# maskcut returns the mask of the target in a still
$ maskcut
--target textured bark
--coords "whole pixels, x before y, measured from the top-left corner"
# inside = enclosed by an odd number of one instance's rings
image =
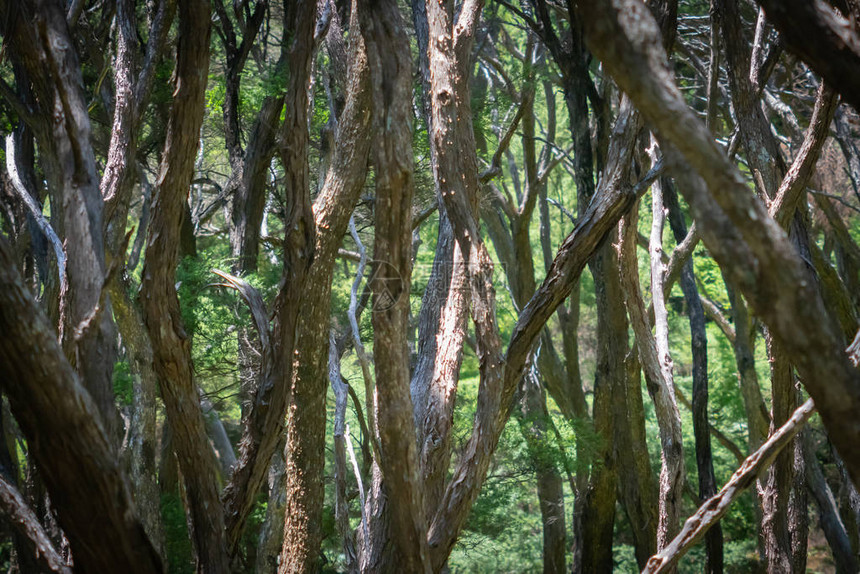
[[[619,253],[625,302],[636,339],[638,353],[645,375],[646,385],[653,401],[660,431],[661,451],[660,500],[660,516],[657,534],[658,549],[664,548],[678,531],[680,516],[682,492],[685,476],[680,417],[675,400],[674,386],[671,373],[671,359],[668,355],[667,340],[662,336],[663,343],[652,334],[638,280],[638,267],[636,259],[636,207],[625,219],[622,225],[622,242]],[[662,300],[662,290],[652,288],[656,308]],[[661,266],[651,272],[652,277],[662,277]],[[654,209],[662,211],[662,201]],[[660,195],[655,189],[654,196]],[[662,314],[665,318],[665,306]]]
[[[860,407],[860,376],[846,357],[835,327],[826,316],[820,297],[784,233],[768,215],[763,206],[750,196],[739,173],[720,152],[706,128],[693,115],[674,84],[659,38],[659,32],[651,17],[630,0],[602,0],[579,7],[590,24],[587,29],[590,44],[619,84],[636,102],[643,114],[657,129],[662,148],[670,163],[678,167],[674,172],[696,218],[702,225],[703,238],[708,249],[738,285],[759,315],[792,356],[798,370],[854,480],[860,482],[860,425],[850,413]],[[784,285],[795,285],[795,289],[785,289]]]
[[[519,416],[521,429],[527,444],[536,475],[538,497],[543,526],[543,572],[547,574],[566,571],[566,552],[564,502],[562,480],[554,459],[558,454],[549,444],[547,434],[548,426],[551,422],[546,406],[546,399],[537,376],[527,374],[523,379],[521,389],[521,412]]]
[[[156,64],[163,52],[167,36],[176,11],[175,0],[159,0],[149,31],[149,40],[143,48],[139,45],[134,1],[123,0],[117,3],[116,14],[117,29],[116,54],[114,61],[114,101],[113,120],[107,158],[100,186],[101,193],[105,203],[105,223],[108,248],[114,255],[120,247],[124,236],[129,206],[137,172],[135,156],[140,125],[150,97]]]
[[[401,561],[400,567],[410,572],[431,572],[426,535],[426,523],[410,392],[409,337],[408,313],[411,270],[412,206],[413,180],[411,86],[411,61],[405,27],[395,2],[383,0],[374,4],[362,2],[360,6],[361,31],[366,44],[376,110],[374,121],[376,142],[374,159],[376,180],[374,259],[377,265],[369,283],[373,292],[372,311],[377,404],[376,418],[381,452],[380,464],[388,497],[392,534]]]
[[[112,301],[112,307],[117,327],[122,337],[126,355],[134,374],[132,409],[128,441],[128,456],[129,470],[137,512],[145,526],[150,539],[163,556],[164,534],[162,529],[159,482],[156,461],[158,439],[156,426],[158,381],[153,365],[153,350],[143,319],[139,302],[130,300],[128,283],[119,278],[109,284]]]
[[[767,437],[770,417],[763,399],[755,368],[754,347],[756,334],[751,325],[748,309],[745,302],[731,285],[724,274],[726,289],[731,306],[732,320],[735,326],[736,337],[733,343],[733,349],[738,370],[738,380],[747,418],[748,447],[750,451],[756,450],[764,441]]]
[[[523,309],[515,326],[505,358],[501,384],[493,382],[489,389],[496,389],[501,396],[496,398],[489,391],[480,396],[476,418],[476,427],[447,488],[441,505],[430,531],[431,549],[447,556],[477,495],[477,491],[486,474],[491,456],[498,442],[503,425],[509,418],[513,395],[533,345],[550,317],[569,294],[586,263],[622,215],[656,175],[650,174],[634,187],[617,178],[605,179],[575,228],[564,241],[544,281]],[[490,355],[482,359],[482,376],[498,377],[494,371],[502,365],[501,361],[494,361]]]
[[[753,45],[753,57],[747,56],[748,44],[743,36],[738,4],[735,0],[721,0],[714,3],[714,15],[724,36],[729,83],[741,141],[745,149],[747,160],[760,197],[773,199],[787,169],[777,143],[771,132],[769,123],[763,112],[759,98],[759,91],[750,78],[750,70],[757,68],[755,53],[759,44]],[[789,523],[789,502],[793,477],[793,446],[778,456],[768,476],[761,494],[762,508],[762,532],[768,572],[792,572],[792,536]],[[767,331],[765,336],[771,368],[771,387],[772,405],[771,430],[779,428],[796,407],[792,372],[788,356]],[[791,209],[784,209],[782,217],[789,222],[794,217],[793,204]],[[760,42],[761,36],[757,33],[756,37]]]
[[[287,467],[287,491],[284,533],[292,549],[292,563],[299,572],[318,562],[322,535],[324,447],[326,422],[327,335],[330,318],[330,292],[336,253],[348,226],[350,215],[364,185],[372,138],[371,119],[372,98],[367,60],[360,34],[356,33],[351,38],[349,50],[350,57],[345,108],[339,117],[332,162],[321,191],[314,203],[314,214],[316,222],[315,255],[308,273],[307,284],[315,287],[302,295],[302,311],[297,325],[296,366],[292,384],[292,397],[287,425],[288,447],[286,455]],[[354,31],[359,30],[355,14],[349,28]]]
[[[497,219],[492,214],[487,217],[490,236],[502,261],[516,309],[520,308],[528,302],[536,287],[534,272],[534,256],[531,245],[529,229],[542,184],[539,180],[535,143],[534,80],[531,62],[534,56],[534,43],[530,38],[525,53],[523,74],[526,82],[522,90],[519,116],[522,124],[525,173],[525,180],[519,205],[512,205],[500,196],[496,203],[506,202],[496,207]],[[564,506],[561,475],[553,461],[547,456],[544,436],[547,429],[548,416],[540,380],[532,374],[527,374],[521,384],[521,430],[529,447],[529,454],[536,474],[539,503],[543,520],[543,563],[545,572],[559,572],[565,570],[565,553]],[[555,352],[549,335],[545,334],[537,365],[548,388],[553,389],[566,416],[571,420],[574,415],[566,394],[563,390],[567,378],[563,372],[563,366],[554,356]],[[497,230],[492,223],[506,216],[508,229]]]
[[[827,139],[838,103],[838,96],[827,84],[823,83],[819,86],[811,119],[801,147],[791,166],[784,176],[769,208],[769,212],[783,228],[788,228],[793,215],[814,172],[823,147]]]
[[[100,186],[105,203],[105,237],[108,253],[124,258],[125,232],[132,193],[138,172],[135,157],[139,128],[151,91],[156,64],[164,49],[166,38],[175,14],[175,2],[166,0],[158,3],[152,21],[146,46],[139,46],[133,1],[117,2],[117,43],[114,70],[114,100],[113,121],[107,159]],[[162,551],[164,543],[161,527],[160,504],[156,463],[156,421],[157,379],[152,365],[153,353],[138,303],[129,298],[130,287],[118,273],[113,275],[108,286],[115,320],[128,354],[135,379],[131,423],[128,437],[130,472],[138,512],[153,543]],[[145,236],[143,221],[138,232],[139,239]]]
[[[424,480],[425,504],[427,516],[432,516],[435,511],[435,503],[443,494],[451,456],[450,441],[454,407],[468,319],[468,280],[462,254],[454,240],[453,229],[445,211],[441,195],[442,181],[434,176],[437,208],[439,212],[436,248],[430,275],[422,300],[418,321],[417,360],[410,383],[419,448],[422,476]],[[432,93],[430,73],[429,30],[425,0],[412,0],[413,25],[416,33],[419,66],[422,82],[423,108],[425,120],[432,129],[433,116],[431,107]],[[430,145],[431,167],[436,174],[435,147]]]
[[[112,443],[105,431],[96,405],[65,358],[53,330],[22,281],[5,239],[0,240],[0,379],[16,419],[28,442],[29,453],[47,487],[60,524],[71,545],[76,571],[85,573],[124,572],[154,573],[163,571],[159,556],[147,537],[143,526],[136,516],[128,487]],[[92,516],[99,517],[98,528],[93,528]]]
[[[183,327],[175,285],[175,272],[178,261],[180,232],[193,173],[204,111],[204,100],[209,60],[209,5],[203,0],[179,3],[179,39],[175,77],[176,87],[168,122],[167,135],[159,177],[154,194],[150,227],[142,277],[141,298],[144,317],[153,347],[155,365],[179,463],[187,492],[192,538],[196,555],[198,572],[226,572],[229,565],[224,535],[224,516],[219,494],[217,463],[209,445],[192,370],[190,340]]]
[[[612,542],[618,478],[617,459],[611,444],[616,420],[613,405],[618,404],[617,395],[623,392],[626,376],[623,363],[616,358],[627,354],[626,320],[620,300],[622,296],[617,268],[617,258],[608,242],[590,263],[595,280],[595,292],[598,312],[597,321],[598,353],[595,373],[593,411],[594,430],[601,438],[600,448],[593,460],[587,490],[577,493],[573,518],[580,521],[578,536],[574,542],[573,572],[578,573],[612,571]]]
[[[4,516],[6,523],[13,526],[15,536],[27,541],[25,548],[35,559],[35,564],[31,566],[41,572],[50,572],[60,574],[71,574],[71,570],[62,559],[55,549],[53,544],[35,514],[19,491],[2,477],[0,477],[0,512]],[[21,548],[16,545],[16,549],[20,552]]]
[[[283,250],[284,265],[279,290],[274,303],[274,318],[270,336],[272,353],[264,353],[259,381],[251,406],[244,419],[239,459],[223,495],[226,514],[227,542],[230,553],[235,553],[244,527],[259,491],[265,481],[274,452],[280,444],[290,396],[299,307],[314,249],[314,223],[311,209],[308,158],[308,136],[307,125],[308,87],[313,47],[313,34],[317,8],[312,2],[297,2],[289,5],[285,15],[285,23],[292,31],[287,56],[290,74],[286,97],[290,104],[286,109],[284,122],[280,128],[281,139],[278,150],[284,170],[286,210]],[[288,571],[290,553],[285,545],[285,554],[281,560],[280,571]]]
[[[91,130],[80,65],[60,2],[38,1],[16,5],[13,17],[16,21],[15,32],[28,28],[26,41],[14,41],[30,77],[39,77],[34,86],[44,108],[51,107],[50,116],[63,118],[59,121],[45,122],[47,130],[38,130],[39,143],[52,162],[52,203],[61,215],[62,226],[57,230],[64,240],[67,259],[67,287],[60,295],[60,333],[64,350],[98,406],[111,439],[119,442],[119,418],[114,404],[112,374],[116,354],[115,331],[110,315],[110,298],[103,296],[103,285],[106,277],[105,252],[102,232],[102,202],[98,187],[99,179],[90,138]]]
[[[349,523],[349,502],[347,496],[347,480],[346,443],[348,439],[345,420],[348,397],[348,385],[343,379],[340,370],[340,353],[333,332],[330,334],[329,353],[329,378],[335,398],[334,440],[335,460],[334,468],[335,476],[335,515],[338,531],[342,539],[342,546],[348,572],[357,572],[357,551],[355,545],[355,539]]]

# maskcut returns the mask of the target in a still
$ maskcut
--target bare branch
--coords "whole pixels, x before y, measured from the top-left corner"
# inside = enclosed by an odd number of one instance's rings
[[[216,269],[212,269],[213,273],[223,278],[227,282],[214,285],[235,289],[246,303],[250,310],[260,339],[263,355],[270,349],[270,337],[268,315],[265,304],[259,291],[245,281],[228,273]]]
[[[760,474],[769,467],[775,458],[791,441],[814,412],[815,406],[811,398],[797,409],[788,421],[779,429],[754,453],[747,458],[717,495],[705,502],[692,517],[687,520],[681,531],[664,550],[652,557],[642,574],[657,574],[670,571],[687,552],[702,539],[705,533],[723,517],[731,505],[746,489],[752,485]]]
[[[49,536],[45,531],[35,514],[19,491],[2,477],[0,477],[0,512],[6,517],[6,523],[12,525],[19,533],[25,537],[34,548],[37,561],[45,570],[59,574],[72,574],[71,570],[65,563],[54,547]]]
[[[6,165],[13,187],[30,212],[37,225],[53,247],[57,262],[61,293],[66,290],[66,257],[63,249],[63,245],[53,228],[42,213],[40,208],[33,197],[25,187],[19,175],[15,158],[15,151],[14,136],[10,133],[6,138]]]

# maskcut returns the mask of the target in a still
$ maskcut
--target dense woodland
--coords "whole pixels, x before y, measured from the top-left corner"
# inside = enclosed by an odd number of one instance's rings
[[[860,4],[857,0],[256,0],[0,0],[0,279],[0,568],[20,573],[602,572],[859,572],[860,551]]]

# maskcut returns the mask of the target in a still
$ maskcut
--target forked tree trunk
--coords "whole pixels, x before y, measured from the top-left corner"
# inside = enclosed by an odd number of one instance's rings
[[[363,42],[359,33],[356,9],[354,3],[350,38],[346,104],[339,119],[332,162],[321,191],[314,204],[314,215],[316,223],[315,256],[308,273],[307,284],[315,287],[302,296],[302,312],[297,325],[296,367],[292,382],[293,394],[287,426],[288,446],[286,452],[286,514],[281,514],[291,568],[303,572],[318,562],[322,538],[323,486],[322,477],[325,461],[326,396],[328,367],[326,342],[330,317],[330,292],[336,254],[347,228],[350,215],[364,185],[373,132],[372,128],[371,93],[368,65]],[[278,492],[270,491],[270,496],[281,496]]]

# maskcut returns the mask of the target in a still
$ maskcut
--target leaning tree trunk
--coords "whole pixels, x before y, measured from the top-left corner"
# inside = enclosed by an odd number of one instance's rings
[[[656,129],[664,153],[671,162],[680,162],[674,172],[696,218],[702,225],[702,237],[709,250],[747,297],[756,311],[796,361],[796,366],[855,482],[860,482],[860,424],[852,414],[860,407],[860,376],[847,357],[839,339],[838,330],[826,314],[820,296],[785,234],[771,218],[762,204],[751,196],[739,172],[719,150],[707,129],[687,106],[672,78],[664,51],[659,46],[659,31],[650,16],[632,0],[599,0],[580,7],[588,25],[586,29],[590,45],[605,63],[609,71]]]
[[[47,487],[60,524],[71,545],[76,571],[87,573],[121,572],[154,574],[163,571],[160,557],[146,535],[144,527],[135,514],[131,494],[112,442],[105,431],[97,406],[64,356],[53,330],[21,279],[5,238],[0,238],[0,383],[9,400],[12,411],[28,443],[29,453]],[[93,528],[94,516],[98,519],[99,528]]]
[[[177,55],[175,99],[170,111],[167,135],[160,173],[154,194],[149,236],[144,263],[141,298],[144,317],[153,347],[155,370],[158,376],[176,451],[187,491],[192,539],[199,569],[208,572],[225,572],[229,567],[224,532],[224,516],[219,494],[217,465],[209,445],[192,370],[190,340],[183,327],[175,284],[175,272],[178,261],[181,226],[193,174],[204,110],[204,100],[209,60],[209,7],[207,2],[193,0],[179,5],[179,46]]]

